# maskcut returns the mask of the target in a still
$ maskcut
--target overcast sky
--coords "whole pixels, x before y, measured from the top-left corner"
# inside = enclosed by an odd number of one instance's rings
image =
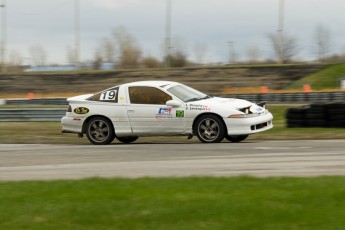
[[[207,54],[204,61],[213,62],[227,62],[229,55],[229,41],[233,41],[240,60],[246,60],[248,47],[259,47],[262,58],[273,58],[274,56],[267,34],[276,33],[278,26],[278,6],[279,0],[172,0],[172,37],[184,41],[190,59],[195,58],[193,53],[196,42],[207,47]],[[96,48],[102,38],[110,37],[112,29],[119,26],[124,26],[136,39],[145,54],[151,54],[160,59],[163,55],[162,47],[165,35],[165,24],[166,0],[80,0],[81,20],[81,60],[92,60]],[[26,60],[30,57],[28,50],[30,46],[41,44],[48,54],[48,63],[66,63],[66,48],[74,46],[74,0],[6,0],[7,20],[7,40],[8,52],[15,49]],[[345,0],[285,0],[285,33],[297,39],[300,59],[312,59],[316,56],[312,48],[315,44],[314,34],[317,26],[321,24],[329,28],[332,42],[332,52],[336,53],[345,52]]]

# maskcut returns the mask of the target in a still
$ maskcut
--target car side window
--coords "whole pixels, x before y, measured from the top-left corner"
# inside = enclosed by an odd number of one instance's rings
[[[109,102],[114,103],[118,103],[118,87],[114,88],[108,89],[107,90],[100,92],[94,95],[89,98],[88,99],[88,100],[95,101]]]
[[[167,101],[172,100],[172,97],[166,93],[156,88],[152,87],[139,86],[135,86],[133,87],[129,87],[129,92],[130,102],[133,104],[157,104],[162,105],[166,103]]]

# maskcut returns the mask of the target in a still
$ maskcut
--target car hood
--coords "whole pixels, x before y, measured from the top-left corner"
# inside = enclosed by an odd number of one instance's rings
[[[212,97],[214,98],[209,98],[207,99],[190,102],[189,101],[188,105],[205,105],[214,107],[215,106],[222,106],[220,107],[228,106],[226,107],[230,106],[236,109],[239,109],[251,106],[254,104],[250,102],[245,100],[240,99],[228,98]]]
[[[213,98],[206,99],[187,103],[187,106],[191,107],[206,106],[206,107],[211,109],[212,110],[240,110],[244,108],[249,108],[252,113],[261,113],[265,111],[266,110],[262,107],[261,107],[254,103],[244,100],[240,99],[228,98],[213,97]]]

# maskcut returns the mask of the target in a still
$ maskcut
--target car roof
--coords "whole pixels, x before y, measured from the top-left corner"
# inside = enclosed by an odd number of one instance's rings
[[[128,83],[121,85],[124,86],[146,86],[161,87],[167,85],[178,85],[179,83],[171,81],[160,81],[162,80],[158,81],[151,80],[149,81],[140,81]]]

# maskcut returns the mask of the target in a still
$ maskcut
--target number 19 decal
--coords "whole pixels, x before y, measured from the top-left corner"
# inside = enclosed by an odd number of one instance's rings
[[[100,99],[101,100],[116,100],[117,90],[108,90],[110,91],[106,91],[101,94]]]

